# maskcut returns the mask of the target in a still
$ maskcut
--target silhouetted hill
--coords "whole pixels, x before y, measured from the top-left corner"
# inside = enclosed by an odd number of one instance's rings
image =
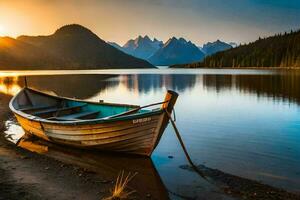
[[[12,42],[11,47],[4,52],[0,53],[0,57],[8,57],[11,59],[3,59],[0,61],[1,65],[1,69],[24,69],[25,66],[28,69],[92,69],[115,68],[151,68],[155,67],[146,61],[130,56],[106,43],[90,30],[80,25],[73,24],[71,25],[67,25],[60,28],[53,34],[48,36],[21,36]],[[2,43],[0,43],[0,49],[4,48],[2,47]]]
[[[220,52],[206,58],[201,62],[194,63],[182,65],[175,65],[171,67],[185,67],[189,68],[206,67],[220,68],[225,67],[231,67],[235,68],[244,67],[276,67],[289,68],[291,67],[296,68],[300,67],[300,31],[295,32],[280,34],[270,37],[261,40],[261,38],[254,42],[246,45],[242,45],[236,48],[231,49],[226,51]]]
[[[180,64],[193,62],[198,61],[203,59],[205,55],[202,51],[200,51],[198,47],[191,42],[187,42],[186,40],[182,38],[178,39],[174,37],[173,37],[166,42],[163,47],[158,50],[155,54],[148,59],[150,63],[154,64],[155,65],[167,65]]]
[[[9,69],[28,69],[46,65],[51,65],[56,66],[63,61],[33,45],[26,43],[25,42],[8,37],[0,37],[0,69],[8,70]],[[21,67],[23,68],[16,68]]]
[[[118,44],[114,42],[107,42],[108,44],[122,51],[123,51],[122,47]]]

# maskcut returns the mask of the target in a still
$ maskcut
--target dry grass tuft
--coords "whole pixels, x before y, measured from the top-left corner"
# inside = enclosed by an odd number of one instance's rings
[[[128,197],[136,191],[132,190],[134,191],[126,191],[126,188],[128,184],[137,174],[137,172],[133,174],[132,174],[129,172],[127,176],[124,176],[124,171],[121,171],[118,176],[114,187],[112,191],[112,195],[109,197],[102,199],[105,200],[124,200],[130,198]]]

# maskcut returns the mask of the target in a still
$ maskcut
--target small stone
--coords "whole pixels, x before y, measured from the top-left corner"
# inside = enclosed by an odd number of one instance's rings
[[[102,180],[101,183],[103,184],[107,184],[112,182],[108,180],[107,180]]]
[[[24,159],[29,159],[29,157],[27,156],[22,156],[19,158]]]
[[[103,189],[101,190],[96,193],[101,194],[107,192]]]
[[[49,170],[49,167],[45,167],[45,170]]]
[[[151,194],[148,193],[146,196],[147,198],[151,198]]]

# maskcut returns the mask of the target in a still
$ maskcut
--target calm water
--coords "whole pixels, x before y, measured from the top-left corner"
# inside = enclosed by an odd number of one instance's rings
[[[294,72],[239,70],[174,70],[162,69],[160,70],[146,70],[142,71],[122,70],[93,71],[70,75],[44,75],[50,72],[43,72],[43,75],[33,74],[28,79],[28,85],[34,88],[64,96],[97,101],[101,99],[110,102],[118,102],[144,105],[150,103],[162,101],[167,89],[176,90],[180,95],[175,108],[178,127],[193,160],[198,164],[203,164],[208,167],[218,169],[228,173],[255,180],[292,191],[300,192],[300,72]],[[170,125],[166,130],[159,145],[152,156],[153,163],[164,184],[169,191],[193,197],[206,192],[211,192],[212,189],[206,189],[206,183],[193,173],[178,167],[187,164],[186,160],[173,131]],[[22,74],[3,73],[0,82],[0,93],[8,95],[15,94],[23,84]],[[174,155],[173,159],[167,158]]]

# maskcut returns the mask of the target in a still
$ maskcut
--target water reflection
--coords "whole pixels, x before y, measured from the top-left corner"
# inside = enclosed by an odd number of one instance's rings
[[[155,168],[151,160],[152,159],[138,157],[104,153],[100,152],[83,150],[68,148],[44,141],[32,136],[24,135],[18,142],[18,146],[38,153],[43,154],[69,164],[75,164],[87,170],[95,172],[101,176],[104,180],[115,181],[118,173],[123,170],[126,172],[138,172],[134,179],[129,184],[129,188],[134,188],[137,199],[149,199],[146,194],[152,198],[150,199],[163,200],[168,199],[168,193]]]
[[[5,123],[5,128],[4,135],[6,138],[8,140],[16,144],[19,140],[25,133],[23,129],[17,124],[16,123],[16,122],[11,120],[7,120]]]
[[[137,94],[146,94],[152,91],[160,90],[162,88],[166,88],[175,90],[181,92],[195,87],[197,75],[177,75],[179,74],[167,75],[141,74],[139,75],[74,75],[52,76],[37,76],[27,77],[28,85],[36,89],[46,91],[54,91],[58,95],[87,99],[93,96],[97,93],[104,92],[113,88],[122,88],[128,90]],[[24,85],[23,81],[18,81],[18,85]]]
[[[296,72],[285,75],[278,74],[276,75],[203,75],[203,84],[207,89],[215,91],[218,93],[227,90],[237,89],[241,92],[246,93],[251,93],[257,95],[257,97],[269,97],[275,100],[284,100],[284,101],[300,103],[300,74]]]
[[[112,82],[105,82],[105,80],[114,76],[110,75],[100,75],[102,76],[94,75],[60,75],[54,76],[49,75],[45,76],[35,76],[27,77],[27,82],[28,86],[34,88],[38,90],[52,92],[60,96],[72,97],[77,98],[86,99],[91,97],[99,91],[105,90],[108,87],[113,87],[118,83]],[[24,81],[19,80],[19,84],[24,86]]]
[[[177,74],[165,75],[143,74],[136,75],[138,74],[135,75],[121,75],[118,80],[122,84],[131,91],[138,93],[148,93],[151,91],[161,90],[161,88],[166,88],[178,91],[179,93],[192,88],[195,87],[197,75],[187,75],[183,74],[179,75]]]
[[[197,87],[203,87],[207,90],[213,91],[217,93],[234,89],[244,93],[251,93],[257,95],[257,97],[270,97],[275,100],[281,99],[287,101],[300,103],[300,73],[291,73],[287,75],[277,74],[235,75],[192,74],[140,74],[118,75],[55,75],[33,76],[27,77],[28,85],[33,88],[44,91],[53,92],[59,95],[84,99],[92,98],[96,94],[116,88],[123,90],[127,90],[136,94],[147,94],[152,91],[160,91],[170,89],[177,91],[180,93],[190,91]],[[24,85],[24,77],[20,76],[12,76],[8,77],[0,77],[0,93],[11,95],[15,95]]]
[[[19,78],[18,76],[13,76],[15,77],[0,77],[0,93],[1,93],[9,95],[14,95],[18,93],[18,92],[21,88],[18,82]]]

